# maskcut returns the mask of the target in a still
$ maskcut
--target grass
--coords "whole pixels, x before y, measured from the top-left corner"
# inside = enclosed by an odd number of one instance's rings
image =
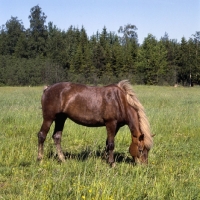
[[[151,125],[152,132],[157,135],[154,138],[154,145],[149,155],[149,162],[148,166],[133,166],[130,161],[131,157],[128,152],[128,148],[130,144],[130,133],[127,127],[121,128],[116,138],[116,146],[115,150],[117,163],[115,168],[110,168],[106,162],[100,157],[105,145],[106,135],[105,128],[88,128],[77,125],[70,121],[66,122],[62,140],[63,149],[67,156],[67,161],[64,163],[57,162],[55,150],[51,136],[53,126],[45,143],[45,158],[41,164],[36,162],[37,152],[37,133],[41,125],[42,120],[40,100],[42,91],[42,87],[0,87],[0,109],[1,107],[0,119],[0,199],[42,199],[100,199],[104,200],[127,199],[135,199],[139,200],[148,199],[157,200],[170,199],[190,200],[200,199],[200,184],[199,180],[200,168],[200,91],[200,87],[188,88],[182,88],[147,86],[134,86],[134,89],[145,108]]]

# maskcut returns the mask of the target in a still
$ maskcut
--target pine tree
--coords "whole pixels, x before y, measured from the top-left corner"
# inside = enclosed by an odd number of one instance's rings
[[[179,51],[178,68],[178,82],[182,84],[183,85],[189,85],[190,83],[190,67],[188,67],[189,62],[190,58],[189,60],[189,55],[190,53],[189,52],[188,43],[186,39],[184,38],[186,37],[182,37],[180,47],[178,53]]]
[[[165,73],[166,68],[167,64],[166,55],[167,57],[167,52],[163,44],[162,43],[157,41],[153,35],[149,34],[147,38],[145,38],[143,43],[138,53],[138,63],[137,61],[138,68],[138,72],[141,73],[143,82],[146,84],[160,84],[161,81],[162,83],[163,76]]]
[[[45,56],[46,54],[46,43],[48,36],[47,30],[47,26],[45,24],[47,16],[45,14],[39,6],[38,5],[33,7],[32,7],[30,11],[31,13],[29,16],[30,23],[30,27],[28,31],[29,35],[29,51],[31,52],[30,57]]]
[[[5,25],[1,30],[1,37],[0,48],[1,54],[6,55],[13,55],[15,52],[15,48],[18,42],[20,37],[21,37],[25,30],[23,24],[21,20],[17,20],[19,19],[16,17],[11,17],[11,19],[7,21]]]

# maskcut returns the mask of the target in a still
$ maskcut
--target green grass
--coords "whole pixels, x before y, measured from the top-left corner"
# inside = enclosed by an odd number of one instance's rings
[[[108,200],[117,199],[135,199],[139,200],[150,199],[155,200],[172,199],[189,200],[200,199],[200,111],[200,87],[188,88],[182,88],[147,86],[134,86],[134,89],[145,108],[151,125],[152,132],[157,135],[154,138],[154,145],[149,155],[149,162],[148,166],[133,166],[130,161],[131,157],[127,151],[131,141],[130,133],[127,127],[120,129],[115,141],[116,146],[115,151],[118,156],[117,162],[115,168],[110,168],[106,162],[100,157],[105,145],[106,135],[105,128],[88,128],[77,125],[70,121],[66,122],[62,140],[62,145],[64,152],[68,155],[66,163],[61,163],[57,162],[55,149],[51,137],[53,125],[45,143],[45,157],[41,164],[36,162],[37,152],[37,133],[41,125],[42,120],[40,100],[42,92],[42,87],[4,87],[0,88],[0,193],[0,199],[24,199],[96,199]]]

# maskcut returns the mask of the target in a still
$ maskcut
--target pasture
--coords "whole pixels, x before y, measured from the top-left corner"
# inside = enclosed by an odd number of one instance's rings
[[[154,138],[154,145],[149,154],[149,163],[147,166],[139,165],[134,166],[131,161],[131,157],[128,151],[131,140],[130,132],[126,126],[120,129],[115,139],[115,151],[116,167],[111,169],[102,156],[105,147],[106,133],[105,127],[101,128],[89,128],[77,125],[69,120],[66,121],[62,139],[62,146],[67,158],[66,163],[58,163],[56,153],[52,138],[53,125],[46,139],[44,152],[45,156],[41,163],[36,162],[37,152],[37,134],[41,126],[42,120],[40,100],[43,87],[0,87],[0,199],[21,199],[25,200],[34,199],[73,199],[92,199],[113,200],[118,199],[157,200],[170,199],[191,200],[200,199],[200,87],[188,88],[179,87],[177,88],[169,87],[147,86],[133,86],[134,91],[145,108],[151,127],[152,133],[157,135]]]

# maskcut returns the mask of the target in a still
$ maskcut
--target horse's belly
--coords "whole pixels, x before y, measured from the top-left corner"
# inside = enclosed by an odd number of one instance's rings
[[[76,123],[82,125],[92,127],[98,127],[106,125],[104,124],[104,120],[101,118],[94,115],[90,116],[92,115],[81,115],[81,114],[77,116],[72,115],[74,116],[69,116],[70,119]]]

